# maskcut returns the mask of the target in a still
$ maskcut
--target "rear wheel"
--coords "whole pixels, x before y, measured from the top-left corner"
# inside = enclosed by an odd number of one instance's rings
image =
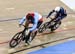
[[[57,27],[58,29],[61,24],[61,21],[58,22],[56,22],[51,29],[51,31],[53,31],[57,29]]]
[[[29,40],[30,42],[34,39],[37,34],[37,31],[35,31],[35,32],[30,34],[30,39]]]
[[[46,30],[49,24],[49,22],[47,22],[43,24],[39,27],[38,32],[41,33]]]
[[[15,47],[21,42],[22,38],[22,32],[18,32],[20,33],[16,33],[10,41],[9,44],[10,47],[13,48]]]

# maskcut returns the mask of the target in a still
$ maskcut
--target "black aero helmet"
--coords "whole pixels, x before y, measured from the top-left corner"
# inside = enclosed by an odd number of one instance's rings
[[[34,18],[34,14],[33,13],[29,13],[26,15],[26,19],[31,20]]]

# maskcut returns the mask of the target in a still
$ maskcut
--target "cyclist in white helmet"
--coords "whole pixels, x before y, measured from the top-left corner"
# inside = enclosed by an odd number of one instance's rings
[[[57,21],[61,20],[67,16],[66,10],[62,7],[57,7],[51,11],[46,18],[48,18],[52,13],[56,12],[56,14],[54,18],[56,18],[56,22]]]

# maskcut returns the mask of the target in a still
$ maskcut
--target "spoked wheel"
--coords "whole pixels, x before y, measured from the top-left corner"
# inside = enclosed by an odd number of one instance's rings
[[[15,47],[20,43],[23,38],[22,37],[22,32],[18,32],[20,33],[16,33],[10,41],[9,44],[10,47],[13,48]]]
[[[58,22],[54,24],[56,25],[53,26],[52,31],[56,30],[61,24],[61,21]]]
[[[47,22],[43,24],[39,27],[38,32],[41,33],[46,30],[49,23],[50,22]]]

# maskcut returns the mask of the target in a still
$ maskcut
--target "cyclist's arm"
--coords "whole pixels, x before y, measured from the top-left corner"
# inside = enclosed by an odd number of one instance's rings
[[[48,18],[54,11],[53,9],[48,15],[46,18]]]
[[[26,18],[27,17],[23,17],[20,21],[19,23],[21,26],[24,22]]]
[[[31,29],[30,30],[31,32],[35,30],[36,28],[37,30],[37,26],[38,22],[37,17],[34,21],[34,23]]]

